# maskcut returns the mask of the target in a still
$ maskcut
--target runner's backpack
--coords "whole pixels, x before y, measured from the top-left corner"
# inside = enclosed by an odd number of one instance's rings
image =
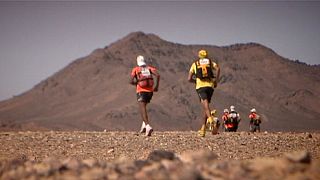
[[[229,116],[232,122],[238,122],[238,113],[234,111],[233,111],[231,112],[230,112]]]
[[[147,66],[141,66],[143,67],[138,67],[138,70],[136,76],[138,83],[139,86],[142,87],[153,87],[154,83],[152,74],[150,70]]]
[[[195,62],[196,68],[196,73],[195,73],[197,78],[201,79],[214,78],[214,74],[212,70],[212,61],[210,59],[204,58],[202,59],[200,59]]]

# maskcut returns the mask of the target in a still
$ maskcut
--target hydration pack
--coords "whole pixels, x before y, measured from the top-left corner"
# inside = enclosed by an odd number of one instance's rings
[[[153,87],[154,83],[152,74],[149,68],[145,66],[146,67],[142,66],[144,67],[139,67],[138,71],[136,75],[137,81],[138,81],[138,85],[141,87]]]
[[[210,78],[214,78],[214,74],[212,70],[212,61],[210,59],[204,58],[205,59],[200,59],[195,62],[196,68],[196,72],[195,74],[197,78],[202,79]]]
[[[230,112],[229,116],[231,120],[231,122],[238,122],[238,115],[237,114],[239,113],[235,112]]]

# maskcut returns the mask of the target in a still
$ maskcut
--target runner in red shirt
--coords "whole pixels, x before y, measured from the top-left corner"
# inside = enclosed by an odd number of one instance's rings
[[[258,115],[255,108],[254,108],[250,110],[250,112],[249,116],[250,122],[249,126],[250,132],[260,132],[260,128],[261,120],[260,116]]]
[[[147,136],[151,136],[151,134],[153,131],[152,127],[150,126],[147,112],[146,108],[147,104],[151,101],[153,94],[153,92],[157,92],[159,86],[160,76],[155,67],[152,67],[147,65],[143,56],[139,55],[137,58],[137,65],[139,66],[134,67],[131,72],[130,84],[135,85],[136,85],[137,100],[138,102],[141,115],[143,121],[142,126],[140,132],[143,133],[145,132]],[[154,76],[156,79],[156,81],[154,81]]]

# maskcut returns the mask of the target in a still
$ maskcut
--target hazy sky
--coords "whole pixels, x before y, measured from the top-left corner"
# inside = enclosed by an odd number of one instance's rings
[[[1,1],[0,7],[0,100],[6,99],[24,92],[64,67],[74,60],[87,55],[95,49],[104,47],[134,31],[142,31],[146,33],[153,33],[168,41],[184,44],[206,44],[222,46],[237,43],[257,42],[272,49],[282,56],[290,59],[303,61],[309,64],[320,64],[320,2],[298,2],[294,1],[286,2],[271,1],[267,2],[255,1],[203,2],[198,1],[188,2],[177,1],[163,2],[128,1],[124,2],[44,2],[7,2]]]

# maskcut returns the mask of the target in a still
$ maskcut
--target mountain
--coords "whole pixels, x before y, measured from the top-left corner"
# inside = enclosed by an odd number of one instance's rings
[[[248,130],[248,115],[251,108],[255,107],[262,116],[263,120],[261,126],[262,130],[275,131],[318,131],[320,127],[320,97],[320,67],[315,65],[311,66],[306,64],[289,60],[280,56],[269,48],[256,43],[238,44],[222,47],[207,45],[184,45],[166,41],[153,34],[146,34],[142,32],[134,32],[104,48],[94,50],[90,55],[78,59],[40,83],[30,90],[16,97],[0,102],[0,129],[6,130],[139,130],[141,120],[136,101],[135,88],[128,83],[131,70],[136,64],[136,56],[141,54],[145,56],[151,64],[159,69],[161,77],[159,92],[155,93],[151,103],[148,107],[149,116],[155,130],[195,130],[199,128],[201,111],[198,98],[193,84],[187,82],[187,75],[191,64],[197,57],[198,49],[205,49],[209,51],[209,56],[221,66],[221,80],[213,96],[213,105],[218,111],[219,118],[221,117],[223,109],[235,105],[242,118],[239,130]]]

